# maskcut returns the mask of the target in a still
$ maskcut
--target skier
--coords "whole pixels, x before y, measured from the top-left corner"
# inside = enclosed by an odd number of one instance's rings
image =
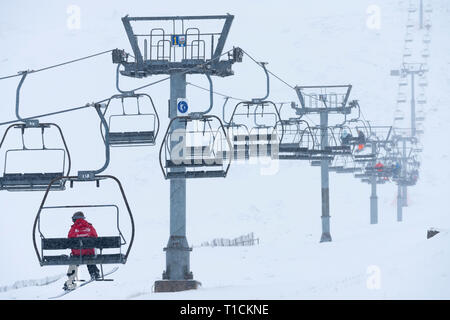
[[[393,174],[394,178],[397,178],[400,174],[401,170],[401,166],[399,162],[395,162],[394,166],[393,167]]]
[[[98,237],[97,233],[95,229],[90,223],[86,221],[83,212],[79,211],[73,214],[72,218],[73,224],[68,234],[68,238],[89,237]],[[78,279],[78,265],[70,265],[67,273],[68,279],[65,283],[63,289],[66,290],[71,290],[75,289],[76,285],[75,281]],[[93,248],[78,250],[80,249],[72,249],[71,256],[78,256],[95,255],[95,249]],[[92,279],[96,280],[100,278],[99,270],[96,265],[87,265],[87,268]]]
[[[352,135],[348,132],[346,131],[348,130],[343,130],[341,137],[342,146],[343,145],[349,145],[350,143],[351,138],[352,140]]]
[[[360,130],[357,131],[358,135],[357,140],[358,145],[358,149],[356,150],[361,151],[365,148],[364,147],[365,142],[366,142],[364,133]]]
[[[380,162],[378,162],[375,166],[375,168],[378,172],[382,172],[384,168],[384,165]]]

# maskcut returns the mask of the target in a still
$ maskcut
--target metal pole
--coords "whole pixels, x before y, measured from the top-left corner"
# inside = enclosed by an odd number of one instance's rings
[[[419,12],[420,16],[420,29],[423,29],[423,0],[420,0],[420,10],[419,8],[420,14]]]
[[[407,163],[406,152],[406,139],[403,139],[403,166],[402,164],[403,172],[403,177],[406,177],[406,167]],[[408,186],[404,185],[402,187],[402,200],[403,198],[402,205],[403,207],[407,207],[407,187]]]
[[[321,182],[322,216],[321,215],[322,223],[322,233],[320,242],[331,242],[332,240],[330,232],[330,225],[329,202],[329,160],[321,159]],[[328,113],[325,111],[320,113],[321,139],[321,149],[324,150],[328,145]]]
[[[194,278],[190,270],[190,250],[186,237],[186,178],[180,179],[170,179],[170,237],[167,246],[164,250],[166,251],[166,269],[163,273],[163,279],[168,280],[186,280]],[[177,98],[186,98],[186,75],[182,73],[174,73],[170,75],[170,97],[169,116],[171,119],[177,116]],[[181,123],[172,129],[183,128],[183,124]],[[185,170],[183,169],[171,169],[174,170]]]
[[[378,202],[377,193],[377,176],[375,168],[376,162],[375,157],[372,162],[372,166],[371,187],[370,208],[370,223],[373,224],[377,224],[378,222],[378,205],[377,200]],[[376,143],[372,142],[372,154],[376,154]]]
[[[397,221],[400,222],[402,221],[402,203],[403,199],[402,194],[402,187],[400,183],[398,186],[397,203]]]
[[[416,129],[415,102],[415,82],[414,80],[415,72],[412,72],[411,75],[411,135],[413,138],[416,134]]]

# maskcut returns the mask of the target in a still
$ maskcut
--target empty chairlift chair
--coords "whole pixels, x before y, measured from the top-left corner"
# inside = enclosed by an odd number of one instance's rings
[[[283,137],[279,144],[278,158],[281,160],[306,160],[310,159],[313,152],[315,150],[314,139],[310,126],[306,121],[298,118],[292,118],[285,120],[281,120],[277,125],[277,134]]]
[[[424,121],[425,119],[425,113],[423,109],[419,109],[416,114],[416,121]]]
[[[405,103],[406,101],[406,95],[403,93],[399,93],[397,97],[397,103]]]
[[[279,143],[283,136],[283,130],[277,131],[277,125],[283,126],[279,112],[276,106],[273,102],[260,100],[256,100],[241,102],[236,105],[231,116],[230,120],[227,125],[233,145],[233,159],[245,159],[261,157],[265,157],[278,158],[278,153]]]
[[[44,196],[35,219],[33,227],[33,243],[36,255],[41,266],[69,265],[114,264],[125,264],[133,243],[135,230],[133,217],[126,197],[120,181],[113,176],[105,175],[99,175],[86,179],[74,176],[57,178],[51,182]],[[77,200],[83,203],[53,205],[53,199],[49,199],[53,184],[59,184],[61,180],[69,182],[71,189],[80,184],[96,184],[97,188],[101,188],[108,181],[112,181],[119,193],[122,201],[112,201],[115,203],[87,203],[87,196]],[[67,234],[71,215],[77,211],[83,211],[86,215],[89,222],[93,222],[99,237],[83,237],[73,238],[49,236],[48,233],[59,234]],[[95,255],[71,255],[69,249],[81,250],[95,249]],[[93,221],[97,217],[107,217],[109,221],[103,225],[99,220]],[[126,233],[120,228],[125,226],[124,219],[128,218],[129,222]],[[96,196],[94,202],[101,202]],[[56,251],[60,254],[51,255]],[[121,251],[126,247],[126,252]],[[48,230],[55,229],[56,225],[58,230]],[[68,201],[66,197],[64,202]]]
[[[396,109],[394,115],[394,120],[399,121],[404,120],[404,112],[402,110],[398,109]]]
[[[221,120],[217,116],[198,113],[185,116],[180,116],[173,118],[170,122],[160,148],[160,165],[165,178],[167,179],[188,178],[209,178],[226,177],[231,163],[231,158],[224,156],[230,154],[231,150],[231,144]]]
[[[424,87],[428,86],[428,82],[426,76],[423,76],[419,78],[419,85],[420,87]]]
[[[412,42],[413,40],[413,34],[411,32],[407,32],[405,36],[405,42]]]
[[[0,144],[0,150],[4,155],[4,168],[3,175],[0,179],[0,190],[15,191],[41,191],[46,190],[51,181],[56,178],[68,175],[70,171],[71,163],[70,154],[63,134],[60,127],[53,123],[40,123],[36,120],[32,120],[24,123],[11,125],[7,128]],[[58,182],[51,184],[51,190],[63,190],[65,187],[65,180],[58,180]],[[27,140],[28,133],[40,141],[36,146],[30,147]],[[48,139],[51,134],[60,142],[55,144],[55,139]],[[11,145],[11,140],[16,140]]]
[[[414,19],[410,18],[408,18],[407,23],[407,27],[410,28],[414,27],[415,26]]]
[[[400,77],[399,82],[399,86],[407,86],[408,84],[408,79],[405,77]]]
[[[426,98],[424,93],[423,93],[419,94],[419,95],[417,99],[417,103],[420,104],[426,104]]]
[[[412,53],[412,52],[411,48],[405,48],[403,53],[403,57],[411,57]]]
[[[428,58],[430,54],[429,50],[428,48],[424,48],[422,52],[422,57],[424,58]]]
[[[108,118],[110,132],[109,133],[109,144],[114,147],[145,146],[151,146],[155,145],[156,139],[159,131],[160,121],[152,99],[149,95],[133,93],[129,94],[116,95],[110,98],[106,105],[104,113],[105,117]]]

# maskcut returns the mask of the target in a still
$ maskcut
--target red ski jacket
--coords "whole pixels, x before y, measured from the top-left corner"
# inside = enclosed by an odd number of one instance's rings
[[[71,228],[68,234],[68,238],[89,237],[98,237],[97,233],[94,227],[84,219],[79,219],[75,221],[75,222],[71,227]],[[81,255],[95,255],[95,250],[96,249],[93,248],[89,249],[82,249],[81,251]],[[78,249],[72,249],[72,255],[79,256],[80,254],[80,250]]]

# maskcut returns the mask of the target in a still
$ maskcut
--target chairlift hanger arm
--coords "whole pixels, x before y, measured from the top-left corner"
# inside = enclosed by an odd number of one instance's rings
[[[200,116],[200,115],[202,116],[207,114],[212,110],[214,102],[213,95],[214,95],[212,78],[211,78],[210,74],[206,73],[205,74],[206,78],[207,77],[209,84],[209,96],[210,104],[207,110],[200,112],[196,112],[192,113]]]
[[[270,76],[267,69],[265,65],[268,64],[265,62],[258,62],[258,65],[262,67],[265,73],[266,79],[266,93],[264,97],[260,98],[254,98],[250,100],[255,103],[259,103],[264,101],[269,97],[270,93]]]
[[[20,74],[22,74],[21,80],[20,80],[16,90],[16,106],[15,110],[16,116],[19,121],[26,121],[22,118],[21,117],[19,112],[20,98],[20,91],[24,81],[28,74],[28,71],[24,71]]]
[[[121,64],[120,63],[117,65],[116,72],[116,88],[121,94],[126,95],[132,95],[134,94],[134,90],[129,90],[125,91],[121,90],[119,84],[120,72],[120,68]]]
[[[228,96],[223,99],[225,100],[222,107],[222,119],[225,124],[225,125],[229,125],[229,122],[226,122],[225,117],[225,108],[227,103],[230,98],[230,96],[229,98]]]
[[[105,132],[104,142],[105,148],[105,162],[103,166],[100,169],[93,171],[94,175],[97,175],[101,173],[106,170],[109,165],[110,161],[110,155],[109,134],[109,127],[107,122],[102,111],[101,110],[101,104],[95,104],[94,107],[103,125]]]

